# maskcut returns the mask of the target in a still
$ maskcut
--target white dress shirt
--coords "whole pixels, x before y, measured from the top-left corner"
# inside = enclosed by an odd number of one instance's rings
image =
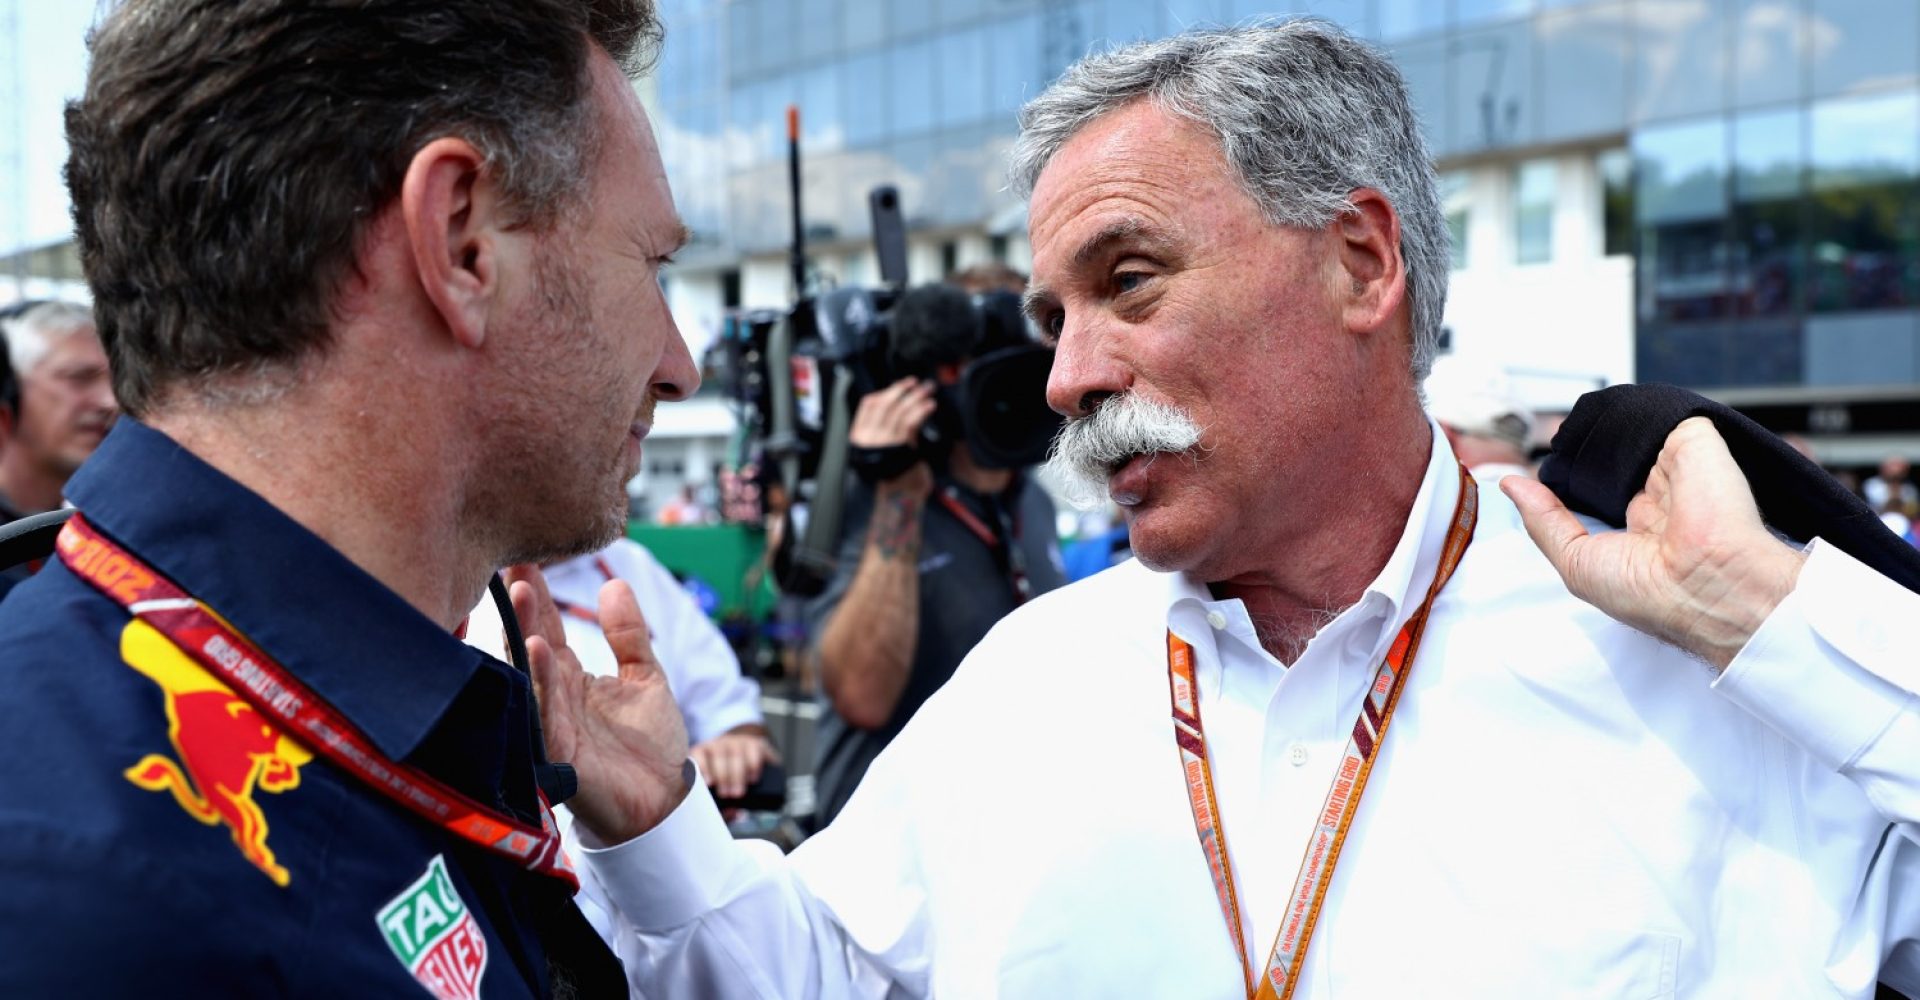
[[[643,546],[623,537],[598,552],[542,568],[550,592],[557,601],[591,614],[597,611],[598,591],[609,578],[600,565],[630,585],[652,636],[653,648],[682,712],[692,744],[705,742],[740,725],[762,723],[758,685],[742,676],[738,658],[724,636],[677,580]],[[563,615],[567,642],[587,672],[602,676],[615,676],[618,666],[597,623],[572,613]],[[495,656],[505,658],[500,619],[491,597],[484,597],[470,616],[466,642]]]
[[[1920,599],[1817,542],[1794,590],[1723,675],[1571,598],[1493,483],[1482,483],[1477,535],[1440,599],[1327,895],[1296,997],[1871,997],[1875,977],[1920,989],[1920,666],[1911,635]],[[1201,583],[1128,563],[1029,603],[1001,622],[875,764],[838,821],[784,859],[766,844],[734,843],[700,787],[652,833],[604,850],[585,845],[586,894],[641,993],[657,997],[1244,998],[1242,977],[1198,843],[1172,732],[1164,639],[1169,628],[1194,646],[1206,729],[1252,965],[1263,968],[1310,829],[1375,666],[1430,584],[1459,490],[1451,454],[1436,429],[1432,460],[1400,544],[1364,596],[1319,633],[1291,669],[1264,653],[1239,600],[1214,601]]]

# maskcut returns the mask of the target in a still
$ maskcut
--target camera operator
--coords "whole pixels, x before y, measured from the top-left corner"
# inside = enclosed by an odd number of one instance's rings
[[[1024,339],[1023,325],[989,334],[981,312],[964,292],[950,285],[929,285],[907,291],[894,312],[893,368],[907,377],[861,399],[849,432],[862,482],[850,489],[838,571],[825,592],[811,603],[807,611],[826,705],[816,740],[817,824],[823,826],[838,813],[870,764],[990,627],[1022,601],[1063,584],[1050,499],[1021,470],[985,465],[965,439],[951,396],[969,361],[1003,345],[992,341]]]

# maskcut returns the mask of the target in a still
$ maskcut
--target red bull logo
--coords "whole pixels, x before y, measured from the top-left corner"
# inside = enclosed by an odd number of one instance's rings
[[[268,824],[255,798],[256,792],[280,793],[299,786],[299,769],[311,761],[312,753],[278,731],[248,704],[151,626],[135,618],[122,632],[121,653],[126,663],[162,688],[174,757],[150,753],[124,772],[126,779],[145,790],[169,792],[184,811],[204,825],[225,825],[243,856],[281,887],[289,884],[290,876],[267,845]]]

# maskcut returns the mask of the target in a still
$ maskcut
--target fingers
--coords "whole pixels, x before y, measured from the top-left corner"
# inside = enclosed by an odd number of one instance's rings
[[[747,769],[737,741],[727,736],[722,736],[693,748],[690,753],[698,763],[710,786],[718,798],[740,798],[751,780],[747,775]]]
[[[936,387],[932,381],[907,378],[861,399],[848,438],[858,447],[880,448],[911,443],[916,437],[920,427],[937,408]]]
[[[622,680],[645,681],[658,678],[664,683],[660,666],[651,648],[649,630],[630,587],[624,580],[614,579],[603,584],[598,595],[599,620],[608,645],[614,654]]]
[[[541,715],[542,734],[549,760],[570,761],[574,754],[575,732],[569,712],[579,671],[577,664],[563,665],[550,644],[538,635],[527,638],[526,646],[536,703]],[[567,673],[566,666],[571,666],[572,674]]]
[[[1573,585],[1576,548],[1589,537],[1587,530],[1546,486],[1521,476],[1508,476],[1501,481],[1500,487],[1518,509],[1529,536],[1571,588],[1579,591]]]
[[[506,568],[504,576],[508,584],[510,601],[524,637],[541,636],[558,648],[566,648],[564,624],[557,607],[552,599],[543,576],[537,567],[527,564],[519,564]]]

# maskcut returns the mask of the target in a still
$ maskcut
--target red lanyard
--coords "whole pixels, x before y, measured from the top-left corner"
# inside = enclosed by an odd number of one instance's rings
[[[556,606],[562,613],[592,624],[598,627],[599,623],[597,612],[592,609],[565,601],[556,596],[553,599]],[[610,581],[617,577],[603,556],[595,555],[593,562],[603,577],[603,582]]]
[[[1031,596],[1031,585],[1024,568],[1024,554],[1019,547],[1019,527],[1016,519],[1011,529],[1011,541],[1004,540],[985,523],[956,496],[951,486],[937,493],[939,500],[946,509],[997,555],[1005,553],[1009,576],[1013,585],[1016,604],[1021,604]]]
[[[78,576],[156,630],[265,717],[272,718],[341,769],[452,834],[507,857],[533,871],[564,880],[577,892],[579,881],[561,847],[561,838],[543,794],[540,799],[541,825],[538,829],[476,802],[418,770],[387,758],[348,720],[294,678],[287,669],[232,628],[218,614],[92,527],[76,513],[58,534],[57,556]]]
[[[1315,825],[1264,973],[1256,986],[1248,957],[1230,862],[1202,726],[1192,647],[1169,630],[1167,637],[1169,677],[1176,742],[1181,756],[1197,832],[1235,949],[1240,958],[1248,998],[1283,1000],[1292,996],[1304,965],[1307,949],[1343,845],[1406,680],[1411,671],[1434,600],[1452,574],[1472,537],[1477,517],[1477,486],[1464,466],[1460,466],[1460,495],[1436,574],[1425,598],[1399,633],[1379,667]]]

